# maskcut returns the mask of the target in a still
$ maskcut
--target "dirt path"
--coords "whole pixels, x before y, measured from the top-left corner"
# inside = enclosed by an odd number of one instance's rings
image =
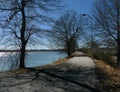
[[[68,63],[75,66],[79,67],[88,68],[96,68],[96,66],[92,59],[88,57],[80,56],[82,57],[74,57],[67,62]]]
[[[93,61],[88,57],[83,55],[83,53],[81,53],[77,52],[77,57],[74,57],[72,58],[68,61],[56,66],[51,67],[46,69],[40,70],[34,70],[34,69],[28,73],[24,74],[18,74],[20,75],[13,74],[8,76],[4,78],[0,78],[0,92],[100,92],[99,89],[99,82],[98,77],[96,71],[96,67]]]

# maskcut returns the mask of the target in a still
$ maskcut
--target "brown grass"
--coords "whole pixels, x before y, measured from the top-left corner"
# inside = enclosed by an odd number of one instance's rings
[[[34,68],[37,69],[43,69],[50,68],[54,66],[58,65],[65,62],[69,60],[71,58],[65,57],[67,58],[63,58],[56,61],[51,64],[46,65]]]
[[[115,89],[113,90],[120,88],[120,69],[113,67],[109,65],[103,61],[101,60],[96,60],[98,61],[94,60],[97,62],[95,62],[99,70],[99,72],[103,85],[104,89],[108,89],[106,88],[111,89]],[[114,92],[118,92],[120,91],[116,91]],[[112,90],[111,92],[113,92]]]
[[[111,56],[111,61],[114,61],[112,62],[117,63],[117,56]]]
[[[57,65],[65,62],[69,60],[71,58],[65,57],[67,58],[60,59],[54,62],[52,63],[56,65]]]
[[[0,78],[7,77],[17,74],[24,74],[28,72],[28,69],[23,68],[21,69],[14,70],[12,71],[8,71],[0,73]]]
[[[14,71],[10,71],[17,74],[21,74],[29,72],[28,71],[28,70],[24,68],[20,69],[18,69]]]

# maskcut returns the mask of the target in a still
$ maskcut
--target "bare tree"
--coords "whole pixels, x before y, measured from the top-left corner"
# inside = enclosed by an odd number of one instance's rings
[[[31,45],[35,45],[37,43],[34,43],[40,39],[37,37],[41,37],[41,35],[44,30],[41,29],[40,24],[44,25],[44,24],[48,23],[51,19],[48,15],[48,13],[57,9],[60,8],[61,4],[61,0],[1,0],[0,3],[0,18],[1,24],[0,22],[1,29],[3,32],[5,36],[6,41],[11,42],[16,45],[19,46],[20,50],[20,68],[25,68],[25,51],[27,46],[31,44]]]
[[[82,16],[77,14],[76,12],[72,11],[68,11],[64,14],[57,20],[56,21],[53,27],[49,32],[48,36],[49,35],[53,43],[59,47],[57,48],[61,48],[65,49],[65,50],[67,53],[69,57],[74,51],[75,53],[75,49],[77,48],[77,42],[80,37],[82,37],[79,35],[82,35],[83,31],[82,32],[83,28],[82,30],[83,23],[83,19],[82,19],[83,17]]]
[[[99,37],[100,35],[104,40],[112,42],[116,42],[114,44],[114,46],[117,45],[117,61],[119,66],[120,64],[120,0],[100,0],[96,3],[95,7],[95,11],[94,16],[97,28],[97,32],[99,33]]]

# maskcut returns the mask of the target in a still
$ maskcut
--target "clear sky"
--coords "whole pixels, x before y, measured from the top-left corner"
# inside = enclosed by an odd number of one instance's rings
[[[91,15],[94,4],[96,0],[65,0],[65,4],[66,4],[68,9],[71,9],[77,11],[79,13],[84,14],[82,13],[89,14]]]

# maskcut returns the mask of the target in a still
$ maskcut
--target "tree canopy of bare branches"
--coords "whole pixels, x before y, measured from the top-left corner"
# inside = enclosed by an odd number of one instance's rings
[[[20,51],[20,68],[24,68],[25,66],[25,51],[27,46],[31,44],[34,45],[40,40],[39,37],[41,37],[42,32],[44,32],[45,31],[41,29],[40,24],[44,25],[45,24],[52,20],[48,15],[48,13],[57,10],[61,7],[61,0],[0,0],[0,22],[0,27],[2,31],[1,33],[3,34],[2,36],[6,39],[3,41],[11,42],[11,44],[13,44],[17,45],[17,48],[19,45]]]
[[[114,46],[117,46],[117,57],[118,65],[120,65],[120,0],[100,0],[96,3],[95,7],[95,11],[94,16],[97,29],[98,34],[99,32],[99,36],[101,36],[104,40],[102,41],[106,41],[113,44],[114,42]]]
[[[66,49],[65,50],[67,53],[69,57],[73,52],[75,52],[76,47],[77,49],[77,44],[78,40],[81,36],[79,35],[82,35],[83,31],[83,27],[82,29],[83,24],[84,20],[83,22],[83,18],[82,16],[77,14],[76,12],[72,11],[66,11],[65,15],[64,13],[58,20],[57,19],[53,27],[49,32],[48,36],[49,35],[53,43],[59,47],[60,48]]]

